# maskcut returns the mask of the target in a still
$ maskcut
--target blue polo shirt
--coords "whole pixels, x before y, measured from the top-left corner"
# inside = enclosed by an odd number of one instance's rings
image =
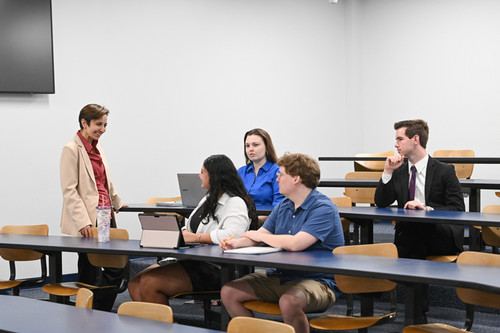
[[[238,169],[238,173],[242,180],[247,191],[254,201],[256,206],[275,206],[283,200],[284,196],[280,194],[277,179],[277,172],[279,172],[279,166],[275,163],[268,161],[259,169],[257,176],[255,176],[255,170],[252,162]]]
[[[315,189],[313,189],[302,205],[295,210],[294,204],[290,199],[286,198],[278,205],[274,208],[262,227],[274,234],[287,234],[294,235],[301,231],[316,237],[318,241],[303,251],[322,250],[331,252],[334,248],[344,245],[344,239],[341,221],[337,208],[329,198]],[[307,279],[316,280],[326,284],[338,295],[340,294],[335,282],[332,274],[312,272],[276,269],[267,269],[267,275],[279,274],[281,283],[293,280],[303,280]]]

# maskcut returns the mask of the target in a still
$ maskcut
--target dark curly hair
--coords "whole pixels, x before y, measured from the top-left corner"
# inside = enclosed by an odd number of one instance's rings
[[[254,201],[247,192],[241,179],[232,161],[224,154],[210,156],[202,163],[209,175],[209,181],[210,187],[206,201],[201,209],[201,217],[202,219],[209,216],[218,222],[215,213],[219,197],[224,192],[233,197],[238,196],[244,200],[248,209],[248,216],[250,217],[251,221],[250,229],[255,230],[257,227],[257,215]]]

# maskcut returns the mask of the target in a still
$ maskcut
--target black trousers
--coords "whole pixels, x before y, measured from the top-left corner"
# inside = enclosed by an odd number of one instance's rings
[[[442,224],[402,222],[398,222],[396,226],[394,242],[398,250],[398,255],[400,258],[423,259],[431,255],[453,255],[459,253],[463,249],[458,249],[455,243],[452,228],[447,224]],[[428,293],[428,284],[422,284],[422,291],[423,300],[422,307],[422,317],[426,318],[425,313],[429,310]],[[426,323],[426,319],[423,319],[423,323]]]
[[[78,253],[78,281],[89,284],[95,285],[97,282],[98,275],[101,268],[93,266],[89,261],[86,253]],[[117,293],[111,292],[104,293],[94,293],[93,308],[98,310],[111,311],[117,295]],[[102,270],[102,280],[101,285],[120,285],[123,279],[124,273],[124,269],[106,268]]]
[[[423,259],[431,255],[453,255],[462,251],[455,244],[453,232],[449,224],[420,223],[406,222],[398,222],[396,226],[394,242],[398,249],[399,258]]]

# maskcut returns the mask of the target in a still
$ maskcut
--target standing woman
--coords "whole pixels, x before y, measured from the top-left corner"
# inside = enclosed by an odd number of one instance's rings
[[[108,122],[109,110],[97,104],[88,104],[80,111],[79,118],[80,129],[69,143],[64,146],[60,162],[60,175],[63,198],[63,204],[61,224],[61,232],[75,237],[93,237],[91,228],[96,226],[97,219],[96,206],[113,206],[117,212],[124,206],[109,177],[109,168],[98,139],[105,133]],[[78,253],[78,281],[95,285],[97,272],[97,268],[89,263],[86,253]],[[104,283],[120,283],[123,276],[122,270],[108,269],[103,272]],[[94,296],[94,308],[110,311],[117,295],[102,299]],[[115,216],[112,209],[111,227],[116,227]]]
[[[205,160],[201,168],[200,178],[202,182],[202,188],[207,189],[207,194],[200,202],[186,222],[186,227],[183,231],[183,236],[186,242],[199,242],[207,244],[219,244],[221,239],[233,236],[239,237],[249,229],[251,224],[256,225],[257,219],[255,207],[251,198],[247,193],[232,161],[226,155],[212,155]],[[130,282],[128,287],[131,298],[135,301],[140,301],[167,304],[170,297],[176,294],[184,292],[195,292],[217,290],[221,289],[220,280],[220,266],[204,261],[188,260],[179,260],[178,262],[166,265],[152,265],[134,277]]]
[[[242,179],[245,187],[257,206],[276,206],[284,197],[279,191],[277,179],[277,175],[279,168],[276,163],[278,159],[270,136],[267,131],[259,128],[255,128],[245,133],[244,140],[244,150],[246,165],[238,169],[238,173]],[[259,222],[263,222],[266,218],[263,216],[259,216]]]

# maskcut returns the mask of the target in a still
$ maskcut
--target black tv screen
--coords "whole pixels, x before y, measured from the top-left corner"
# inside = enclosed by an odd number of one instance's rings
[[[54,93],[54,73],[52,29],[51,0],[0,0],[0,92],[5,93]]]

